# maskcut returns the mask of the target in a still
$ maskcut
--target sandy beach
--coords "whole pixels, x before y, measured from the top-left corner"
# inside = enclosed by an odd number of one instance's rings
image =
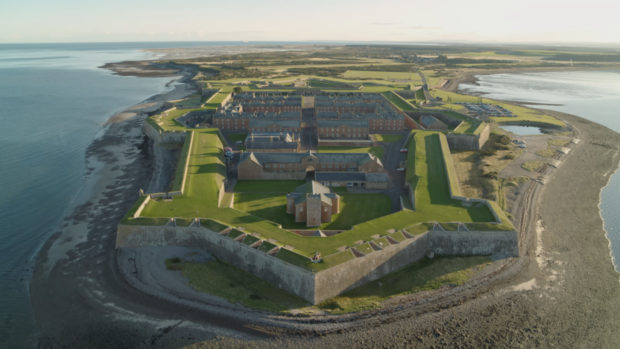
[[[553,113],[576,128],[581,140],[545,184],[533,184],[522,191],[523,204],[514,208],[513,215],[521,229],[521,257],[498,262],[477,278],[462,286],[396,299],[387,308],[367,313],[338,316],[317,315],[310,317],[283,316],[242,309],[207,295],[197,295],[177,280],[174,287],[162,266],[153,265],[170,251],[114,251],[116,224],[133,203],[140,188],[157,187],[165,171],[158,167],[164,154],[153,152],[140,131],[144,116],[158,109],[158,104],[192,93],[191,84],[181,84],[171,93],[154,97],[112,118],[103,137],[93,143],[87,153],[88,189],[83,192],[78,205],[39,253],[31,285],[31,300],[40,332],[40,347],[212,347],[274,347],[382,347],[405,346],[428,347],[616,347],[620,346],[620,335],[614,326],[620,319],[620,291],[618,275],[612,266],[598,208],[600,192],[618,166],[620,134],[575,116]]]

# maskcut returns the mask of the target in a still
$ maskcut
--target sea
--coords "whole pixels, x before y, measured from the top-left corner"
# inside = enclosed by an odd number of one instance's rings
[[[85,170],[85,151],[94,139],[104,133],[104,124],[109,117],[151,96],[172,89],[167,84],[172,78],[143,78],[118,76],[97,67],[105,63],[136,59],[155,58],[153,54],[142,49],[154,47],[199,46],[209,43],[96,43],[92,44],[0,44],[0,309],[0,348],[32,347],[36,345],[36,330],[29,301],[28,287],[36,252],[55,230],[63,216],[67,213],[79,191],[83,189]]]
[[[0,44],[0,320],[0,348],[35,347],[37,333],[29,300],[28,288],[35,256],[39,249],[57,228],[62,218],[71,209],[74,198],[84,189],[85,167],[85,151],[92,141],[103,134],[106,120],[114,114],[151,96],[168,90],[171,78],[144,78],[116,76],[98,67],[105,63],[127,60],[155,58],[153,54],[143,49],[177,47],[267,45],[283,43],[199,42],[147,42],[139,43],[12,44]],[[620,73],[571,72],[567,73],[553,73],[481,76],[481,85],[465,87],[473,92],[487,93],[496,98],[559,104],[555,109],[585,117],[620,131],[620,91]],[[620,261],[620,218],[617,214],[620,206],[620,177],[617,173],[603,193],[601,208],[616,257]]]
[[[527,102],[547,105],[531,105],[537,108],[548,109],[576,115],[603,125],[615,131],[620,133],[620,71],[572,71],[568,72],[548,72],[483,75],[477,76],[479,85],[467,84],[460,84],[460,91],[472,94],[480,94],[493,99],[509,101]],[[608,184],[601,192],[601,200],[599,205],[607,237],[610,243],[610,254],[616,271],[620,271],[620,171],[616,170]]]

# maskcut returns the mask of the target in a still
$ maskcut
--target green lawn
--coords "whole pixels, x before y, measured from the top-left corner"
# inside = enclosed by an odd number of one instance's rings
[[[380,159],[382,158],[384,153],[384,149],[382,146],[362,147],[357,147],[335,146],[320,146],[318,149],[319,153],[372,153]]]
[[[278,312],[293,308],[308,306],[307,302],[300,298],[276,287],[252,274],[220,261],[210,261],[206,263],[185,262],[174,259],[170,259],[165,262],[169,269],[178,270],[189,280],[189,285],[198,291],[207,293],[224,298],[232,303],[236,303],[259,309]]]
[[[395,142],[399,142],[403,139],[404,135],[402,134],[373,134],[373,136],[377,142],[383,142],[388,143]]]
[[[234,191],[237,193],[285,193],[294,191],[298,186],[302,185],[306,182],[302,180],[239,180],[235,186]]]
[[[382,95],[386,97],[391,103],[399,109],[403,111],[412,111],[416,109],[409,103],[393,93],[392,91],[386,91],[388,92],[383,92]]]
[[[177,118],[183,115],[192,111],[202,110],[204,108],[181,109],[173,108],[156,115],[149,117],[150,123],[154,123],[166,131],[187,131],[186,127],[175,120]]]
[[[214,95],[209,99],[205,105],[207,108],[214,109],[218,107],[231,92],[229,91],[224,91],[224,89],[221,89],[223,90],[219,92]]]
[[[189,132],[185,140],[180,153],[177,165],[173,179],[171,183],[170,191],[181,191],[187,162],[187,156],[189,151],[189,147],[193,133]]]
[[[363,79],[372,79],[395,80],[405,80],[422,81],[417,73],[409,72],[399,72],[377,71],[369,71],[347,70],[343,75],[344,78]]]
[[[413,145],[410,144],[409,153],[415,153],[414,165],[406,169],[409,171],[415,169],[414,175],[407,173],[408,180],[415,189],[415,215],[418,216],[417,221],[422,222],[438,221],[443,222],[490,222],[494,220],[493,216],[486,206],[476,207],[463,207],[460,201],[451,199],[448,186],[449,180],[442,158],[442,151],[439,133],[427,131],[416,131],[413,138]]]
[[[332,216],[332,222],[322,224],[320,229],[337,230],[344,230],[349,229],[354,225],[386,215],[391,212],[391,203],[389,197],[383,194],[350,194],[340,194],[341,198],[340,204],[341,212]],[[246,193],[235,193],[235,208],[241,211],[247,212],[258,217],[262,217],[281,224],[286,229],[308,229],[304,223],[295,223],[294,216],[286,213],[286,201],[285,192],[279,193]]]
[[[491,117],[491,119],[499,123],[516,123],[527,123],[539,125],[546,125],[562,127],[566,125],[561,121],[551,116],[546,115],[541,112],[528,108],[507,103],[479,97],[466,95],[436,89],[432,91],[432,95],[436,97],[441,97],[444,102],[447,103],[438,108],[445,108],[453,110],[462,110],[464,106],[454,103],[479,103],[479,102],[498,105],[512,112],[515,117]]]
[[[233,144],[238,141],[244,142],[247,137],[247,134],[245,133],[231,133],[226,135],[226,138]]]
[[[432,260],[424,259],[405,268],[336,297],[318,304],[318,308],[330,313],[348,313],[379,308],[382,302],[394,296],[438,289],[445,286],[452,287],[462,285],[492,261],[486,257],[443,257]]]
[[[217,197],[219,187],[224,180],[225,166],[222,160],[222,144],[216,129],[194,130],[194,139],[188,167],[188,177],[186,181],[185,193],[172,201],[152,200],[146,207],[141,215],[151,217],[215,217],[213,210],[217,208]]]
[[[175,103],[175,106],[180,109],[200,108],[201,104],[201,96],[199,95],[193,95],[189,97],[182,100],[177,103]]]

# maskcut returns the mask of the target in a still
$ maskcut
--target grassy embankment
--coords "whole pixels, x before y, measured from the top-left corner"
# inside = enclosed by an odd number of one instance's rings
[[[435,221],[442,222],[462,222],[466,223],[477,222],[493,222],[493,217],[486,206],[479,206],[463,207],[459,200],[455,200],[450,197],[450,183],[459,187],[453,175],[449,177],[443,162],[443,154],[441,145],[440,134],[436,132],[424,131],[416,131],[409,145],[406,179],[415,191],[415,211],[410,213],[416,221],[427,222]],[[459,193],[458,189],[453,189]]]
[[[417,109],[410,103],[398,96],[393,92],[391,91],[386,91],[388,92],[383,92],[382,95],[389,101],[398,109],[402,111],[413,111]]]
[[[399,72],[377,71],[369,71],[351,70],[347,70],[343,75],[344,78],[353,79],[370,79],[393,80],[398,80],[411,81],[421,83],[421,80],[418,74],[413,72]]]
[[[303,307],[309,305],[304,300],[278,288],[252,274],[239,269],[220,261],[211,261],[204,263],[187,262],[176,259],[167,259],[166,266],[172,270],[179,270],[189,281],[189,285],[198,291],[207,293],[224,298],[233,303],[238,303],[246,306],[263,310],[278,312],[293,308]]]
[[[399,142],[403,139],[404,135],[402,134],[373,134],[372,137],[378,142],[390,143]]]
[[[310,305],[303,300],[280,289],[251,274],[222,262],[212,261],[205,263],[186,262],[178,259],[167,259],[166,264],[169,270],[179,270],[189,281],[189,285],[199,291],[219,296],[233,303],[268,311],[283,312],[294,310],[304,313],[319,310],[334,314],[340,314],[380,308],[383,302],[393,297],[424,291],[435,290],[444,287],[452,287],[462,285],[491,262],[487,257],[442,257],[434,260],[424,259],[410,265],[403,269],[314,306]]]

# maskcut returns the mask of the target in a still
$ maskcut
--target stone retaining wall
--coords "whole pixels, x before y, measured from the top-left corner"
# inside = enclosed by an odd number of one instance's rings
[[[203,227],[148,226],[126,225],[118,225],[116,248],[128,247],[133,248],[152,246],[164,246],[171,245],[205,249],[219,259],[257,276],[280,288],[311,302],[315,300],[315,275],[310,271],[293,265],[240,242],[219,234]]]
[[[153,126],[147,122],[144,122],[143,126],[143,130],[144,134],[148,136],[152,140],[156,143],[181,143],[181,144],[185,142],[186,135],[186,131],[166,131],[162,132],[158,130]]]
[[[116,248],[177,245],[204,249],[224,261],[253,274],[275,285],[312,303],[316,304],[405,267],[429,254],[444,255],[493,255],[506,257],[518,255],[518,233],[513,231],[430,231],[353,259],[316,273],[288,263],[252,247],[202,227],[118,225]]]

